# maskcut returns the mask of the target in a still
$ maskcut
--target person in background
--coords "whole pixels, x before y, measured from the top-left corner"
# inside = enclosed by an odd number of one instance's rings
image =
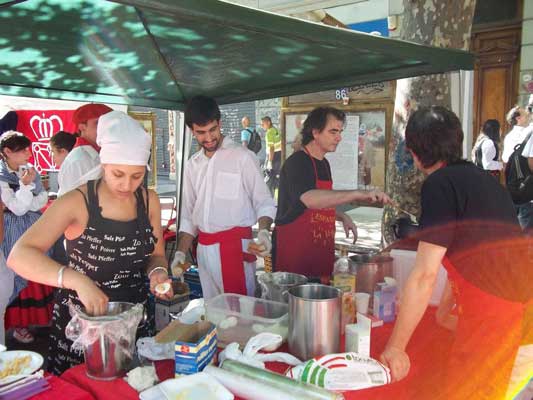
[[[59,170],[65,159],[75,146],[77,140],[77,136],[64,131],[60,131],[53,135],[49,142],[54,164]],[[53,259],[62,264],[66,264],[68,261],[64,241],[64,235],[62,235],[53,247]]]
[[[12,270],[7,267],[6,261],[2,251],[0,248],[0,344],[5,345],[5,338],[4,319],[6,308],[9,304],[9,300],[13,291],[14,285],[14,274]],[[4,206],[0,202],[0,244],[3,240],[4,230]]]
[[[73,122],[76,126],[78,130],[78,138],[75,147],[64,160],[58,175],[58,182],[59,188],[58,197],[84,184],[88,181],[98,178],[100,161],[98,153],[100,147],[96,144],[97,134],[97,128],[99,117],[113,110],[104,104],[87,104],[76,109],[73,115]]]
[[[508,132],[504,139],[502,158],[503,163],[507,163],[516,146],[522,143],[533,130],[533,127],[528,127],[529,121],[529,115],[524,108],[515,105],[508,113],[506,117],[507,121],[512,127],[511,131]],[[515,204],[516,210],[519,222],[523,230],[530,230],[533,226],[533,202],[528,202],[523,204]],[[531,148],[531,146],[526,145],[524,149],[526,156]]]
[[[266,154],[267,156],[265,165],[265,169],[267,172],[269,178],[267,182],[267,185],[273,197],[275,197],[275,193],[279,185],[279,176],[281,168],[281,136],[279,131],[273,126],[270,116],[266,116],[261,119],[262,123],[262,128],[266,131],[265,135],[266,145]]]
[[[302,150],[294,153],[288,158],[281,169],[278,205],[275,223],[273,260],[274,270],[291,272],[305,275],[312,278],[329,281],[333,268],[335,253],[335,220],[341,221],[347,237],[352,231],[355,243],[357,237],[357,228],[350,217],[344,213],[336,211],[334,207],[354,202],[381,203],[390,203],[389,197],[382,192],[350,190],[332,190],[333,183],[329,161],[324,157],[327,153],[335,151],[340,141],[346,118],[345,112],[329,107],[319,107],[310,112],[305,120],[302,130]]]
[[[173,272],[185,262],[185,254],[190,248],[194,238],[198,235],[198,269],[204,299],[208,299],[225,292],[255,296],[255,264],[256,256],[264,256],[270,253],[271,247],[270,228],[275,212],[275,205],[261,174],[257,157],[251,152],[221,134],[220,110],[215,100],[205,96],[197,96],[191,99],[185,110],[185,122],[191,130],[201,149],[191,157],[185,167],[182,210],[178,246],[172,265]],[[252,226],[258,222],[257,244],[252,241]]]
[[[498,121],[494,119],[487,119],[484,124],[481,131],[472,150],[472,159],[477,166],[489,172],[499,180],[503,165],[499,158],[500,129],[500,125]]]
[[[40,218],[42,209],[48,201],[48,196],[41,183],[40,176],[33,166],[28,163],[31,156],[31,140],[19,132],[7,131],[0,138],[0,152],[2,159],[0,163],[0,187],[1,199],[5,207],[4,214],[4,237],[1,247],[6,258],[10,253],[15,243],[25,231]],[[29,343],[35,339],[28,329],[29,325],[48,325],[50,317],[47,306],[51,297],[51,288],[27,282],[23,277],[16,275],[14,283],[14,289],[11,294],[7,311],[6,320],[7,324],[15,327],[13,336],[18,342]],[[40,306],[31,304],[31,300],[40,302]]]
[[[390,369],[393,382],[403,379],[410,371],[410,360],[406,350],[409,340],[427,308],[441,263],[446,267],[451,285],[445,290],[441,317],[439,323],[455,331],[454,341],[445,370],[446,379],[434,398],[450,400],[477,399],[482,400],[511,399],[509,381],[525,384],[533,372],[533,317],[533,270],[527,255],[528,242],[519,227],[512,201],[506,189],[490,176],[469,162],[462,160],[463,133],[460,121],[454,113],[442,107],[420,108],[410,116],[405,129],[406,147],[413,157],[415,165],[426,177],[421,190],[421,209],[419,241],[415,264],[403,288],[399,314],[392,333],[380,359]],[[524,367],[513,370],[515,360],[522,359],[523,354],[530,360]],[[457,304],[457,320],[449,318],[453,303]]]
[[[78,138],[74,135],[64,131],[60,131],[53,135],[49,142],[54,163],[59,170],[65,159],[75,146],[77,139]]]
[[[250,141],[251,136],[253,132],[249,127],[250,123],[249,117],[246,116],[242,118],[241,122],[243,129],[241,132],[241,141],[242,145],[244,148],[248,148],[248,145]]]
[[[172,287],[162,294],[154,289],[157,285],[170,283],[162,236],[160,203],[155,191],[143,189],[142,184],[150,154],[151,138],[137,121],[121,112],[113,111],[102,116],[98,124],[97,143],[101,148],[101,179],[91,181],[57,199],[16,244],[8,259],[8,266],[26,278],[57,287],[51,327],[47,369],[54,374],[60,374],[72,366],[83,362],[83,354],[70,349],[70,342],[65,335],[65,328],[70,319],[68,301],[79,307],[83,307],[89,315],[106,315],[108,301],[141,303],[146,307],[148,292],[144,281],[149,280],[150,291],[158,297],[168,300],[173,297]],[[61,265],[44,254],[64,232],[67,243],[68,265]],[[141,323],[137,331],[139,337],[153,336],[153,315],[148,314],[148,320]]]

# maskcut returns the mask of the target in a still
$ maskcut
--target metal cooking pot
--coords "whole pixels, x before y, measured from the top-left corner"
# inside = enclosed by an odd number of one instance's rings
[[[407,217],[400,217],[391,225],[394,235],[397,240],[409,238],[415,236],[419,229],[419,225],[413,222],[411,218]]]
[[[371,296],[370,303],[372,303],[372,297],[376,284],[384,281],[385,276],[393,277],[393,258],[385,254],[360,253],[350,256],[350,258],[353,263],[356,273],[356,291],[369,293]]]
[[[286,272],[277,272],[273,273],[264,273],[258,276],[258,281],[262,289],[262,298],[268,300],[286,303],[288,303],[288,291],[291,287],[306,284],[308,280],[306,276],[294,273]]]
[[[293,287],[289,291],[289,335],[288,342],[290,352],[302,360],[306,360],[328,354],[340,352],[341,318],[341,306],[342,292],[339,288],[318,284],[307,284]]]
[[[135,351],[135,339],[137,326],[142,319],[147,317],[143,313],[143,308],[128,302],[109,302],[106,314],[99,316],[91,316],[86,314],[82,308],[82,312],[73,317],[66,328],[67,337],[80,337],[80,335],[90,335],[91,339],[85,339],[82,346],[86,365],[86,373],[90,378],[100,380],[111,380],[122,376],[129,370]]]

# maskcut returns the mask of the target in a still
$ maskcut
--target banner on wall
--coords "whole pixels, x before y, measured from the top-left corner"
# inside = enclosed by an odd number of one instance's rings
[[[76,128],[72,121],[72,116],[75,110],[16,110],[18,117],[17,131],[21,132],[31,140],[32,144],[32,158],[31,162],[39,173],[53,171],[57,171],[53,161],[49,143],[51,137],[60,130],[72,133],[76,132]]]

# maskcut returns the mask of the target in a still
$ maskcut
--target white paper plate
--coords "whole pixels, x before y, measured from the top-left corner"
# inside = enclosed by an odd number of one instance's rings
[[[217,381],[203,371],[195,374],[167,380],[155,386],[140,393],[140,400],[161,400],[166,399],[171,400],[179,398],[181,400],[234,400],[234,395]]]
[[[12,351],[5,351],[0,353],[0,371],[7,367],[7,363],[18,357],[24,357],[29,355],[31,358],[29,365],[24,368],[16,375],[10,375],[0,380],[0,386],[2,386],[13,382],[33,373],[41,367],[43,363],[43,357],[39,354],[35,352],[22,350],[14,350]]]

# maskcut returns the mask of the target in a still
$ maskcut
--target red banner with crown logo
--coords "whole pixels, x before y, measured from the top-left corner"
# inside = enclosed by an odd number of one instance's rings
[[[53,162],[51,151],[49,145],[50,138],[56,133],[61,130],[72,133],[78,130],[72,122],[72,116],[75,110],[17,110],[18,119],[17,130],[29,138],[32,142],[32,148],[33,160],[31,160],[39,173],[46,171],[55,171],[57,170]]]

